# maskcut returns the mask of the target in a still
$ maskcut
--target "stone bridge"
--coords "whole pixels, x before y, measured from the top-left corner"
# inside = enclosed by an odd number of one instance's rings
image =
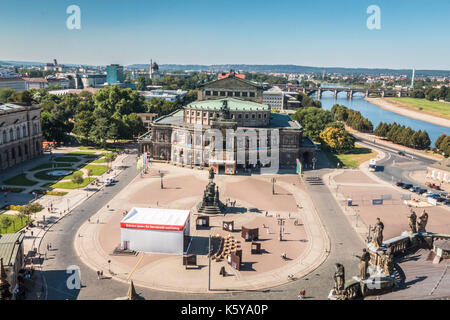
[[[298,85],[276,85],[281,88],[284,87],[284,89],[293,89],[304,93],[308,95],[312,95],[317,92],[317,98],[321,100],[323,92],[333,92],[334,98],[335,100],[340,92],[347,92],[347,99],[352,99],[356,93],[362,93],[366,98],[371,95],[375,94],[381,97],[389,96],[393,96],[400,97],[409,95],[409,90],[378,89],[354,88],[345,88],[323,87],[305,87]]]

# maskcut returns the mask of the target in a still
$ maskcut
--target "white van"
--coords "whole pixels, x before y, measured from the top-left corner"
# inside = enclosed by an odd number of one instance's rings
[[[374,172],[375,172],[377,167],[376,165],[376,161],[378,160],[374,159],[370,159],[369,167],[369,171]]]

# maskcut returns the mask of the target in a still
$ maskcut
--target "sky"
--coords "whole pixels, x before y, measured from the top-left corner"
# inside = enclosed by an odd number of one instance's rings
[[[0,60],[49,62],[55,57],[59,63],[93,65],[149,63],[151,58],[161,64],[290,64],[323,67],[357,67],[401,69],[405,68],[450,70],[450,0],[278,0],[274,1],[234,0],[55,0],[0,0],[0,27],[1,33]],[[66,22],[70,15],[65,12],[70,5],[78,5],[81,12],[81,29],[68,30]],[[369,15],[366,10],[371,4],[380,7],[380,29],[370,30],[367,26]]]

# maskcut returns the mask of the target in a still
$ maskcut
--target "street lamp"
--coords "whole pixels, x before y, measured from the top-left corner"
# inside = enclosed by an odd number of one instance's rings
[[[275,191],[274,186],[276,182],[276,178],[272,178],[271,182],[272,180],[272,195],[275,195]]]
[[[108,260],[108,268],[110,275],[111,273],[111,267],[110,269],[111,260]]]
[[[164,189],[163,181],[164,173],[162,172],[159,173],[160,177],[160,188],[163,189]]]

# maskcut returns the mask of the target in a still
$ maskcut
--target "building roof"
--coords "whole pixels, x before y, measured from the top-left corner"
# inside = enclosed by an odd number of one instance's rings
[[[133,208],[122,220],[120,224],[121,228],[135,229],[154,230],[177,231],[183,230],[190,215],[190,210],[185,210],[163,209],[157,208]]]
[[[230,111],[269,111],[270,109],[269,105],[257,103],[252,101],[236,99],[237,98],[225,98],[223,99],[207,100],[195,101],[187,105],[186,108],[200,109],[207,110],[220,110],[222,107],[225,100],[227,101],[227,105]]]
[[[257,83],[244,79],[239,78],[234,75],[231,75],[227,77],[222,79],[217,79],[200,85],[200,87],[207,86],[213,84],[217,82],[222,82],[226,81],[230,79],[234,79],[239,81],[245,84],[252,86],[256,88],[263,88],[263,86]]]
[[[23,77],[22,79],[27,82],[40,83],[48,83],[48,80],[44,78],[31,78]]]
[[[20,246],[23,241],[24,237],[24,233],[16,233],[12,234],[4,234],[0,235],[0,258],[3,258],[3,262],[5,266],[12,266],[14,263],[19,252]]]
[[[294,129],[299,130],[303,129],[301,125],[296,121],[292,119],[289,115],[285,114],[275,113],[271,113],[270,121],[270,125],[269,128],[274,129]]]

